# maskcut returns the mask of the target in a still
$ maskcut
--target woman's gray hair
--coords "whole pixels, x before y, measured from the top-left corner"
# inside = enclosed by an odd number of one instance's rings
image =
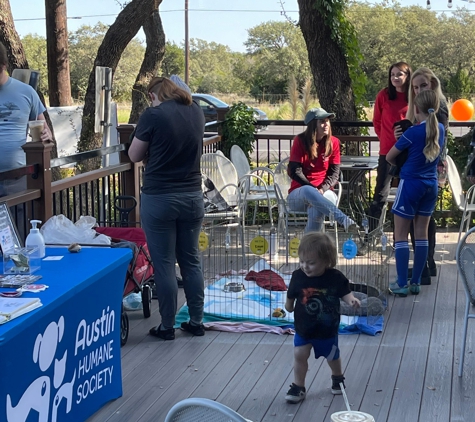
[[[177,75],[176,76],[175,74],[170,76],[170,80],[176,84],[177,86],[191,94],[191,90],[187,84]]]

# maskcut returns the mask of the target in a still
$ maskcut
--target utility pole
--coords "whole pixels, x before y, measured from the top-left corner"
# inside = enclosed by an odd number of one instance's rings
[[[188,22],[188,0],[185,0],[185,82],[188,86],[189,84],[189,41]]]

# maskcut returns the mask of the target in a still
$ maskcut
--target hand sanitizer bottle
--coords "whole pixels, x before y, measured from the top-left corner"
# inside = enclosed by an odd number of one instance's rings
[[[45,256],[45,242],[43,236],[39,231],[37,224],[43,223],[39,220],[31,220],[32,227],[26,239],[25,243],[26,247],[38,247],[37,257],[42,258]]]

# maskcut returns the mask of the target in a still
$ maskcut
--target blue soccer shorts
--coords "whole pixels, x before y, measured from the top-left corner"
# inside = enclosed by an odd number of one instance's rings
[[[401,179],[399,183],[396,195],[395,200],[392,206],[392,213],[406,219],[413,219],[415,215],[428,216],[432,215],[436,203],[438,192],[437,180],[421,179],[411,179],[405,180]]]
[[[313,348],[316,360],[320,357],[324,357],[329,361],[337,360],[340,356],[340,351],[338,345],[338,336],[332,338],[326,339],[306,339],[302,337],[295,333],[294,338],[294,346],[297,347],[306,345],[311,344]]]

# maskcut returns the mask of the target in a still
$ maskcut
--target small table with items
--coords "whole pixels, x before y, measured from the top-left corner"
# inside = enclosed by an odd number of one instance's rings
[[[70,253],[67,248],[46,248],[46,256],[41,262],[41,268],[33,274],[43,276],[31,286],[42,284],[48,286],[45,290],[37,292],[24,292],[20,298],[39,298],[42,306],[0,325],[0,421],[11,422],[31,420],[50,421],[84,421],[106,403],[122,395],[120,332],[122,298],[127,269],[133,253],[127,248],[94,247],[84,248],[78,253]],[[0,292],[12,291],[13,289],[0,288]]]
[[[340,167],[341,171],[346,171],[351,174],[347,183],[347,194],[349,211],[353,218],[356,219],[356,212],[359,212],[362,216],[365,212],[365,208],[369,206],[367,198],[367,191],[366,176],[369,171],[374,170],[378,167],[378,156],[343,156],[341,158],[341,163]]]

